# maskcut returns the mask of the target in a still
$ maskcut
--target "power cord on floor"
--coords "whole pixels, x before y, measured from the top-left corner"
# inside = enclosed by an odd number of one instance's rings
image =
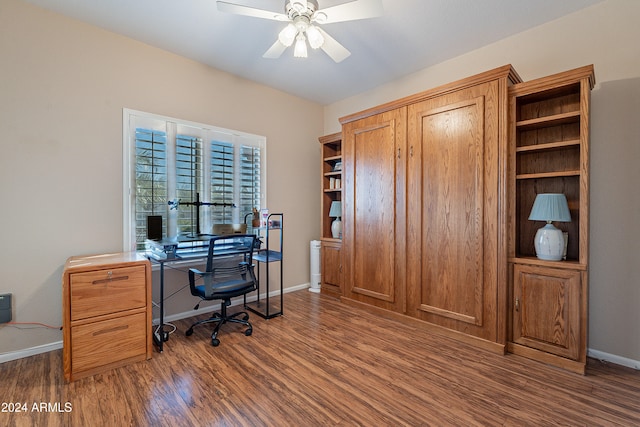
[[[189,286],[189,284],[187,283],[172,293],[164,297],[164,301],[166,301]],[[161,331],[168,336],[168,335],[173,333],[178,329],[174,324],[165,322],[163,325],[168,326],[172,329],[169,331]],[[188,269],[177,267],[168,264],[165,266],[171,269],[179,271],[184,273],[188,273]],[[160,336],[159,332],[160,330],[160,325],[153,325],[155,328],[155,332],[154,330],[156,336]],[[160,307],[160,304],[152,300],[153,307],[158,308]]]
[[[62,330],[64,328],[61,326],[55,326],[42,323],[38,322],[8,322],[4,324],[0,324],[0,326],[4,325],[17,327],[19,329],[31,329],[41,327],[45,327],[45,328]],[[19,326],[34,326],[31,328],[22,328]]]
[[[164,323],[164,326],[168,326],[172,328],[169,332],[163,330],[163,332],[166,334],[170,334],[174,333],[177,329],[177,328],[174,324],[170,323]],[[159,336],[160,325],[154,325],[155,327],[155,334]]]

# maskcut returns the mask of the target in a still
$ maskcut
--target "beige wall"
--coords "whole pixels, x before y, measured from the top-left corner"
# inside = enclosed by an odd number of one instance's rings
[[[121,250],[122,244],[122,107],[130,108],[267,136],[269,157],[268,208],[286,213],[285,287],[307,283],[309,240],[319,237],[318,135],[339,131],[339,117],[511,62],[525,81],[593,62],[598,83],[593,93],[591,187],[590,350],[630,361],[640,361],[640,286],[640,235],[639,231],[640,201],[638,195],[640,147],[640,41],[640,2],[633,0],[611,0],[419,72],[372,91],[325,107],[296,98],[131,40],[43,10],[16,0],[0,1],[0,127],[2,131],[0,165],[2,244],[0,293],[14,293],[14,321],[61,325],[60,280],[64,260],[71,255]],[[40,328],[22,329],[0,326],[0,361],[3,354],[59,343],[61,331]],[[179,310],[192,304],[191,298],[180,294],[172,304]]]
[[[2,243],[0,293],[11,292],[14,297],[14,321],[61,325],[61,275],[64,262],[71,255],[122,251],[122,108],[129,108],[266,136],[268,163],[267,207],[272,211],[285,213],[285,247],[284,284],[288,287],[309,283],[309,241],[319,236],[319,145],[316,138],[323,133],[322,106],[242,79],[138,42],[64,17],[16,0],[1,0],[0,5],[0,123],[2,152],[0,160],[1,239]],[[0,325],[0,355],[59,344],[61,331],[42,328],[26,329]],[[175,307],[194,306],[193,298],[187,292],[174,297]]]
[[[608,0],[584,10],[421,71],[368,92],[325,107],[325,134],[339,130],[338,118],[389,101],[506,64],[512,63],[524,81],[594,63],[597,85],[592,94],[590,288],[589,345],[591,355],[640,368],[640,267],[640,200],[638,188],[640,181],[640,54],[640,0]]]

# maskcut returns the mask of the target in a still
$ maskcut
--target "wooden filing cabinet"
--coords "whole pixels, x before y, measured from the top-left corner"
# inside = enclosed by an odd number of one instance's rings
[[[63,274],[63,361],[65,380],[71,381],[133,362],[150,359],[152,351],[151,270],[150,261],[135,253],[116,253],[100,255],[72,257],[67,260]]]

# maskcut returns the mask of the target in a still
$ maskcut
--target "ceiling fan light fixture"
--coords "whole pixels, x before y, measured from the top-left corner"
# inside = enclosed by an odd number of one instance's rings
[[[297,27],[292,23],[290,23],[279,33],[278,38],[279,40],[284,46],[289,47],[292,45],[295,39],[298,32]]]
[[[294,49],[294,57],[301,58],[307,58],[308,54],[307,52],[307,48],[305,36],[304,37],[303,33],[299,33],[296,39],[296,43]]]
[[[339,63],[351,55],[349,51],[322,28],[322,24],[329,24],[377,17],[383,14],[383,0],[340,0],[339,4],[320,10],[317,0],[284,0],[284,13],[277,13],[253,7],[245,6],[221,0],[216,0],[218,11],[260,18],[285,22],[286,28],[281,29],[276,40],[268,50],[264,53],[263,57],[271,59],[279,58],[286,49],[294,44],[294,56],[304,58],[308,57],[307,38],[312,49],[322,49],[334,62]]]
[[[312,15],[311,20],[320,24],[321,24],[325,23],[328,17],[327,16],[324,12],[320,11],[317,11]]]
[[[324,38],[323,36],[316,26],[311,25],[307,28],[306,32],[310,45],[313,49],[317,49],[321,47],[324,43]]]
[[[306,12],[307,10],[307,0],[294,0],[292,1],[291,2],[291,8],[297,12],[298,14],[302,14]]]

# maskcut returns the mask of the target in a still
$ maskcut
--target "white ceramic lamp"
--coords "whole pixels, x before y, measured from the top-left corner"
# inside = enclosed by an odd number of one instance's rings
[[[329,212],[329,216],[335,218],[331,225],[332,237],[338,239],[342,237],[342,226],[340,218],[341,216],[341,201],[332,201]]]
[[[538,230],[535,237],[534,242],[537,258],[544,260],[557,261],[562,259],[564,254],[565,242],[562,230],[555,227],[551,222],[571,222],[571,217],[566,198],[564,194],[550,193],[537,195],[528,219],[534,221],[544,221],[548,223]]]

